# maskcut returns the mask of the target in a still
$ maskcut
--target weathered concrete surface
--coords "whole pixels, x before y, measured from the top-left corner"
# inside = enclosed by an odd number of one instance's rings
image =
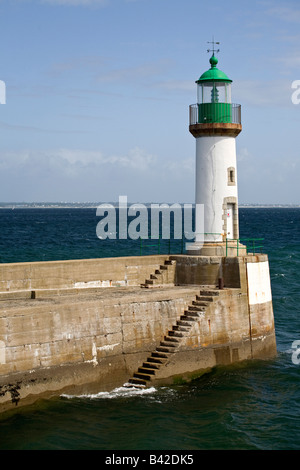
[[[168,255],[155,255],[144,257],[140,256],[134,257],[92,259],[42,262],[0,264],[0,292],[26,291],[29,296],[31,291],[43,289],[79,289],[83,288],[133,286],[138,286],[168,259]]]
[[[157,381],[172,381],[174,377],[190,377],[213,366],[258,357],[268,357],[276,354],[276,345],[267,255],[230,258],[216,257],[170,256],[172,262],[169,273],[165,275],[168,285],[146,289],[139,287],[170,257],[158,256],[42,263],[29,263],[10,265],[0,265],[0,356],[0,411],[35,401],[38,397],[56,395],[62,392],[91,391],[94,386],[99,390],[108,390],[125,383],[161,341],[198,294],[201,285],[216,285],[221,275],[226,289],[221,291],[218,299],[200,316],[174,353],[156,377]]]
[[[188,335],[183,338],[175,352],[171,354],[163,367],[159,369],[152,381],[153,384],[167,383],[171,380],[188,380],[218,365],[226,365],[245,360],[274,357],[276,353],[276,342],[272,307],[270,302],[255,312],[249,308],[247,294],[240,289],[230,288],[219,292],[218,298],[200,315]]]
[[[169,258],[176,261],[176,274],[175,283],[179,285],[189,285],[193,284],[202,285],[218,285],[219,278],[223,278],[225,287],[240,287],[242,282],[241,277],[243,274],[240,269],[240,264],[244,265],[244,259],[239,257],[202,256],[182,255],[173,255]]]
[[[184,310],[199,289],[194,287],[163,288],[157,291],[138,288],[120,288],[100,289],[93,293],[82,293],[71,295],[52,296],[43,298],[22,300],[3,300],[0,304],[0,409],[10,407],[10,400],[27,402],[37,394],[57,392],[62,389],[96,381],[107,390],[113,385],[122,385],[147,353],[155,347],[156,343],[172,325],[180,312]]]

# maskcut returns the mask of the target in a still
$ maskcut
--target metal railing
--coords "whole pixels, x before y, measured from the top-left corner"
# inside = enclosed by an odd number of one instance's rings
[[[188,240],[183,237],[182,239],[165,239],[159,238],[155,240],[139,238],[140,246],[140,256],[142,256],[146,253],[149,253],[148,249],[153,249],[149,251],[154,251],[154,254],[184,254],[186,250],[186,244],[192,244],[192,241]],[[228,256],[230,250],[232,256],[232,250],[236,250],[236,256],[239,256],[241,254],[241,250],[245,250],[244,255],[260,253],[262,253],[263,247],[264,238],[245,238],[241,239],[226,239],[226,256]],[[202,235],[213,235],[208,233]]]
[[[148,249],[155,248],[156,254],[184,254],[186,251],[186,244],[191,245],[196,240],[190,240],[184,237],[180,239],[165,239],[160,237],[157,239],[142,239],[141,237],[139,238],[140,244],[140,255],[142,256],[143,252]],[[219,236],[223,235],[220,233],[197,233],[197,235],[203,235],[203,240],[200,242],[205,243],[206,241],[213,242],[217,240],[208,240],[204,237],[211,236]]]
[[[262,238],[258,238],[254,239],[250,238],[247,238],[243,239],[226,239],[226,257],[228,254],[229,249],[235,249],[238,257],[240,253],[240,250],[246,250],[246,254],[253,253],[251,254],[259,253],[257,252],[262,253],[263,248],[263,244],[261,243],[265,240]],[[244,246],[240,246],[240,242],[242,245],[246,245]]]
[[[263,247],[264,249],[263,244],[264,239],[262,238],[258,238],[252,239],[249,238],[245,239],[240,239],[240,242],[246,244],[247,254],[252,253],[254,254],[260,252],[258,253],[262,253]]]
[[[196,104],[190,105],[189,109],[190,121],[190,125],[209,123],[226,123],[241,124],[241,104],[221,103],[203,103],[201,104]]]
[[[171,254],[171,247],[172,249],[172,254],[183,254],[185,250],[184,247],[185,240],[184,238],[176,240],[177,239],[163,239],[159,238],[155,240],[150,240],[150,244],[148,239],[144,239],[140,238],[140,256],[142,256],[144,251],[155,247],[156,254]]]

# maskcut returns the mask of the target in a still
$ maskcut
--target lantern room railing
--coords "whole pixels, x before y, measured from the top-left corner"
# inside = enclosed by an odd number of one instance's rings
[[[237,104],[225,103],[221,103],[208,103],[196,104],[190,105],[190,125],[209,123],[226,123],[241,124],[241,105]]]

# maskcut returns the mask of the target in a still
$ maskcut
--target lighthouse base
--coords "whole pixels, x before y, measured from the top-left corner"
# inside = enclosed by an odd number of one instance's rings
[[[243,256],[247,255],[247,246],[243,245],[237,240],[228,240],[224,242],[196,242],[189,244],[186,248],[186,252],[188,255],[209,256],[234,257],[239,256]]]

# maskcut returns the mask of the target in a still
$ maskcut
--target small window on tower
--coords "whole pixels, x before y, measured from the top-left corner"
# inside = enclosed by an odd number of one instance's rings
[[[235,177],[235,168],[233,167],[229,167],[228,170],[228,185],[232,185],[232,186],[236,184]]]

